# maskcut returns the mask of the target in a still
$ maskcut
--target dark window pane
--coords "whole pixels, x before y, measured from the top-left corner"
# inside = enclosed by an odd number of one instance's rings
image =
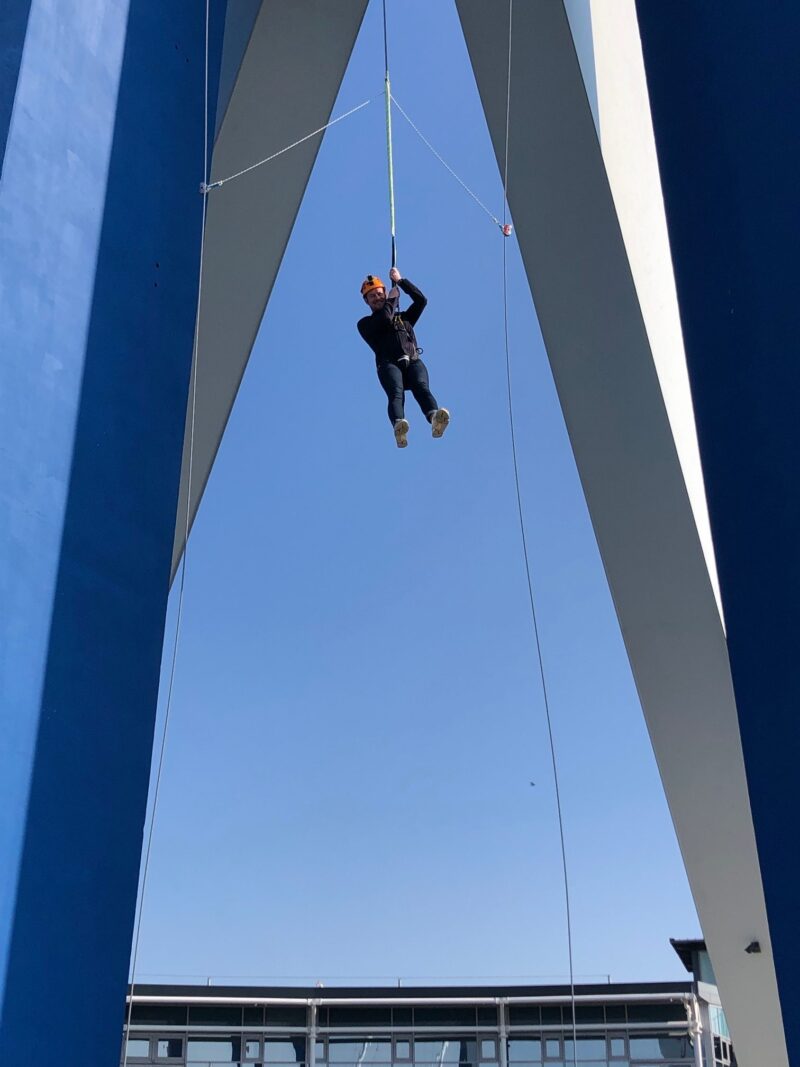
[[[240,1061],[241,1049],[241,1040],[237,1037],[204,1037],[204,1038],[188,1038],[187,1064],[198,1063],[202,1064],[215,1063],[231,1063]]]
[[[492,1006],[482,1005],[477,1006],[477,1015],[478,1025],[482,1027],[496,1027],[498,1024],[498,1013],[496,1008]]]
[[[391,1027],[391,1007],[345,1006],[336,1006],[330,1008],[330,1026],[364,1026]]]
[[[161,1038],[157,1040],[157,1058],[181,1058],[183,1053],[183,1038]]]
[[[417,1028],[424,1026],[467,1026],[472,1027],[476,1026],[476,1010],[474,1006],[463,1007],[456,1005],[447,1005],[445,1006],[417,1006],[414,1010],[414,1024]]]
[[[396,1006],[392,1009],[393,1019],[393,1024],[395,1027],[412,1025],[412,1008],[404,1006]]]
[[[195,1026],[227,1026],[239,1028],[242,1024],[242,1010],[241,1006],[219,1005],[205,1005],[191,1004],[189,1008],[189,1024]]]
[[[534,1004],[513,1004],[509,1006],[509,1021],[510,1025],[526,1025],[539,1026],[541,1021],[539,1006]]]
[[[607,1004],[605,1008],[606,1019],[607,1023],[625,1023],[626,1019],[626,1008],[624,1004]]]
[[[244,1016],[243,1020],[245,1026],[259,1026],[263,1025],[264,1019],[264,1006],[244,1006]]]
[[[464,1065],[470,1064],[473,1065],[477,1063],[478,1046],[475,1039],[469,1039],[463,1038],[458,1041],[459,1049],[459,1064]]]
[[[508,1060],[509,1064],[528,1063],[541,1061],[542,1055],[542,1046],[541,1039],[537,1038],[513,1038],[508,1041]]]
[[[598,1023],[603,1024],[605,1020],[604,1006],[601,1004],[591,1004],[589,1005],[576,1005],[576,1019],[579,1024]]]
[[[186,1005],[174,1004],[158,1004],[136,1003],[132,1007],[131,1020],[132,1024],[138,1024],[156,1027],[176,1025],[177,1026],[186,1026],[187,1010]]]
[[[648,1004],[644,1003],[628,1004],[627,1008],[628,1020],[632,1022],[657,1023],[663,1021],[686,1021],[686,1010],[682,1002],[668,1003]]]
[[[542,1019],[542,1025],[562,1025],[562,1008],[558,1005],[543,1005],[541,1009]]]
[[[302,1005],[267,1005],[265,1011],[265,1022],[267,1026],[280,1026],[305,1027],[307,1023],[307,1008]],[[323,1025],[320,1020],[319,1025]]]

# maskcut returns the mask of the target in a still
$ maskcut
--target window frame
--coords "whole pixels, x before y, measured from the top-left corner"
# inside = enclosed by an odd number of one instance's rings
[[[154,1062],[153,1055],[153,1034],[143,1033],[131,1033],[129,1034],[123,1034],[123,1041],[120,1058],[120,1062],[123,1063],[125,1059],[126,1043],[126,1038],[129,1043],[136,1040],[148,1041],[148,1054],[143,1057],[127,1053],[127,1062],[131,1064],[151,1064]]]
[[[187,1046],[185,1034],[161,1034],[155,1034],[151,1039],[151,1062],[154,1064],[178,1064],[183,1065],[186,1061],[185,1055]],[[177,1040],[181,1042],[181,1053],[176,1057],[160,1057],[158,1054],[158,1041],[164,1041]]]

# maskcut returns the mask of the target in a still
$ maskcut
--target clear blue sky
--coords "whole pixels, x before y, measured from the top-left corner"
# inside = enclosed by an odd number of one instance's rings
[[[395,119],[399,266],[430,298],[417,330],[436,395],[454,417],[445,439],[436,442],[409,396],[410,446],[396,450],[370,353],[354,329],[364,309],[357,290],[365,273],[389,270],[384,118],[380,101],[328,131],[191,538],[178,670],[137,972],[145,975],[286,976],[565,976],[567,968],[563,894],[554,794],[516,511],[506,398],[501,289],[501,235],[403,122]],[[626,979],[679,979],[684,973],[667,939],[699,935],[697,920],[578,479],[516,244],[509,241],[513,377],[524,502],[560,766],[571,880],[576,973]],[[408,0],[390,5],[393,90],[423,131],[497,215],[502,211],[502,188],[453,3]],[[372,2],[334,111],[339,113],[382,89],[381,6]],[[174,632],[173,594],[165,646],[168,659]]]

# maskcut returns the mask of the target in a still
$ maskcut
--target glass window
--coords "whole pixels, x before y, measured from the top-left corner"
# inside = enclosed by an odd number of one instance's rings
[[[190,1004],[189,1009],[189,1023],[194,1026],[224,1026],[234,1028],[240,1028],[242,1024],[242,1010],[241,1006],[217,1005],[206,1005]]]
[[[497,1061],[498,1057],[497,1050],[497,1041],[493,1038],[480,1038],[480,1057],[481,1061]]]
[[[462,1006],[458,1005],[436,1006],[423,1005],[414,1007],[414,1024],[418,1029],[424,1026],[455,1027],[475,1027],[477,1022],[476,1006]]]
[[[240,1061],[241,1049],[241,1039],[237,1037],[229,1037],[214,1037],[188,1038],[187,1063],[233,1063]]]
[[[345,1039],[339,1039],[331,1037],[328,1041],[328,1062],[331,1064],[356,1064],[363,1046],[363,1042],[357,1042]]]
[[[249,1038],[244,1041],[244,1054],[246,1059],[252,1060],[256,1060],[260,1059],[260,1041],[257,1039]]]
[[[540,1006],[528,1004],[523,1005],[511,1004],[508,1009],[509,1013],[509,1021],[511,1025],[525,1025],[538,1026],[541,1021]]]
[[[172,1058],[182,1058],[183,1052],[183,1038],[162,1038],[157,1040],[157,1058],[161,1059]]]
[[[394,1056],[395,1060],[404,1061],[409,1061],[411,1058],[411,1044],[409,1040],[395,1040],[395,1051]]]
[[[477,1040],[473,1038],[463,1038],[458,1041],[459,1053],[458,1060],[461,1065],[473,1065],[477,1064],[477,1055],[478,1049]]]
[[[656,1027],[659,1022],[664,1021],[682,1022],[686,1020],[686,1010],[682,1001],[671,1003],[660,1003],[656,1004],[640,1003],[627,1004],[627,1011],[628,1021],[649,1024]]]
[[[596,1023],[603,1024],[605,1021],[605,1012],[603,1004],[596,1004],[580,1005],[576,1005],[576,1019],[578,1023]],[[567,1011],[565,1009],[565,1019],[567,1015]]]
[[[544,1056],[546,1060],[561,1058],[561,1039],[548,1037],[544,1039]]]
[[[606,1042],[604,1037],[586,1035],[577,1037],[577,1056],[574,1055],[572,1038],[566,1039],[565,1043],[564,1057],[567,1062],[573,1062],[577,1059],[577,1063],[594,1063],[601,1062],[605,1064],[606,1058]]]
[[[264,1044],[264,1060],[269,1063],[292,1064],[304,1063],[306,1054],[305,1047],[305,1036],[296,1036],[278,1039],[266,1038]]]
[[[616,1037],[609,1037],[609,1057],[616,1059],[625,1058],[626,1052],[626,1045],[625,1038],[620,1036]]]
[[[327,1047],[324,1039],[316,1040],[315,1049],[315,1061],[317,1062],[324,1063],[327,1059]]]
[[[540,1062],[542,1058],[542,1044],[540,1038],[513,1038],[508,1041],[508,1060],[509,1064]]]
[[[300,1027],[306,1027],[308,1013],[306,1007],[301,1005],[267,1005],[265,1009],[265,1022],[267,1026]],[[321,1021],[318,1017],[318,1025],[326,1025]]]
[[[708,1007],[712,1033],[720,1035],[729,1039],[730,1035],[725,1015],[721,1008],[713,1005]]]
[[[389,1027],[392,1019],[391,1008],[386,1006],[355,1005],[357,1006],[331,1006],[329,1010],[329,1023],[331,1027],[337,1026],[346,1027],[367,1026],[376,1028]]]
[[[459,1064],[460,1043],[458,1040],[443,1040],[423,1040],[414,1042],[414,1056],[416,1064],[432,1064],[436,1065]]]
[[[387,1064],[391,1062],[391,1039],[384,1039],[360,1041],[330,1038],[328,1042],[328,1063],[333,1064],[343,1064],[360,1065]]]
[[[128,1057],[149,1058],[150,1052],[150,1038],[136,1038],[132,1037],[128,1040],[127,1047],[127,1053]],[[123,1056],[125,1052],[125,1047],[123,1042]]]
[[[679,1061],[693,1058],[693,1054],[686,1036],[648,1034],[630,1034],[629,1039],[630,1055],[631,1059],[643,1059],[655,1061]]]
[[[187,1006],[179,1004],[150,1004],[137,1002],[132,1006],[131,1023],[155,1027],[168,1026],[185,1026],[187,1019]]]

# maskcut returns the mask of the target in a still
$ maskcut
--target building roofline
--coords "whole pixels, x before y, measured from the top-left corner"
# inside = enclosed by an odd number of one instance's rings
[[[678,939],[670,938],[670,943],[687,971],[693,974],[692,959],[693,952],[707,951],[706,942],[702,939]]]
[[[155,983],[135,983],[134,1000],[141,1001],[156,997],[204,999],[241,998],[311,1001],[322,1003],[326,1001],[395,1001],[433,999],[457,999],[466,1002],[489,998],[571,998],[570,985],[400,986],[323,986],[202,985]],[[633,996],[640,998],[651,995],[659,999],[671,994],[679,997],[693,993],[692,982],[634,982],[630,983],[597,983],[575,985],[575,996],[610,997]]]

